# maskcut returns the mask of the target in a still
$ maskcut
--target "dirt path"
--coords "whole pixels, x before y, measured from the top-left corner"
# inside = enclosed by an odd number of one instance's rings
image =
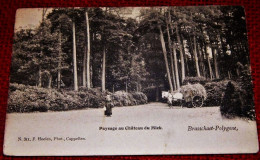
[[[235,119],[231,120],[222,118],[219,111],[219,107],[187,108],[174,107],[170,110],[167,104],[159,103],[152,103],[144,105],[113,108],[113,113],[112,117],[104,117],[104,109],[91,109],[61,112],[31,113],[18,114],[14,113],[7,115],[7,121],[8,125],[6,129],[5,144],[5,154],[28,155],[102,155],[112,154],[116,155],[143,154],[185,154],[214,153],[228,153],[251,152],[257,152],[258,146],[255,121],[250,121],[239,119]],[[28,138],[32,141],[24,141],[24,138]],[[235,129],[227,131],[227,127],[234,127],[228,129]],[[21,141],[18,140],[21,136]]]

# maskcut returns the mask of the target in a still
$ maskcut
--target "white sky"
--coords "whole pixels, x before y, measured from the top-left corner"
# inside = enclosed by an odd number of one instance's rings
[[[42,16],[42,8],[21,8],[23,9],[18,9],[16,12],[15,29],[16,30],[23,29],[32,28],[38,26],[41,20]],[[51,10],[52,9],[48,9],[49,13]]]
[[[42,8],[21,8],[23,9],[18,9],[16,12],[15,30],[16,31],[20,29],[24,29],[33,28],[38,26],[41,20],[42,16]],[[130,10],[132,10],[132,14],[125,14],[124,16],[127,18],[136,18],[139,14],[139,12],[142,7],[126,7]],[[47,12],[51,12],[52,8],[49,8]]]

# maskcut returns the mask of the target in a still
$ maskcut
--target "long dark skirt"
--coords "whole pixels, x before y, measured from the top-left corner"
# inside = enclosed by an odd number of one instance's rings
[[[112,108],[109,104],[108,106],[107,104],[106,109],[104,114],[107,116],[111,116],[112,114]]]

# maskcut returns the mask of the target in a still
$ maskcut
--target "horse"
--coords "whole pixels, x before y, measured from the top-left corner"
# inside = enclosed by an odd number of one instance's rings
[[[165,99],[167,98],[167,102],[170,108],[172,108],[173,104],[173,102],[180,101],[180,103],[183,99],[183,94],[179,92],[173,93],[168,92],[166,91],[162,91],[162,98]]]

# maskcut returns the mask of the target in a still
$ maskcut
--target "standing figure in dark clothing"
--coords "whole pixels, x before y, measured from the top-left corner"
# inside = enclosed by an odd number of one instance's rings
[[[112,115],[112,111],[113,103],[111,97],[111,95],[107,95],[106,98],[106,102],[105,106],[106,110],[105,111],[105,115],[109,117]]]

